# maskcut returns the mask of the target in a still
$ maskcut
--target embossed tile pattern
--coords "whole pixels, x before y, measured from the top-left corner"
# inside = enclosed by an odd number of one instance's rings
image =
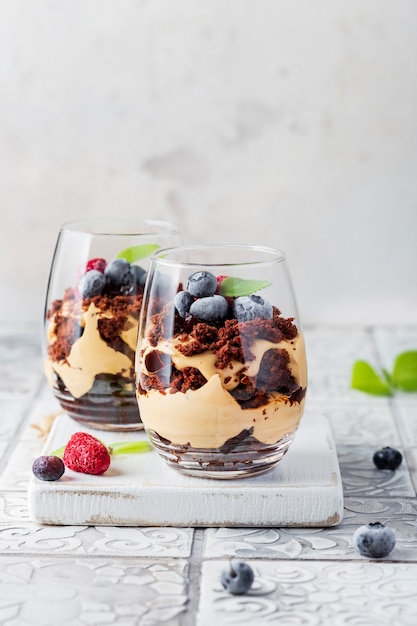
[[[40,453],[48,426],[59,408],[43,379],[38,327],[27,325],[16,328],[11,324],[0,329],[0,623],[5,626],[111,624],[127,626],[162,624],[185,626],[288,624],[307,624],[414,626],[417,622],[416,580],[417,576],[417,394],[397,393],[390,398],[375,397],[350,389],[351,368],[355,359],[366,359],[378,368],[391,368],[395,355],[404,350],[417,349],[417,327],[336,328],[308,327],[306,333],[309,374],[308,407],[327,416],[333,427],[344,491],[345,518],[339,526],[328,528],[209,528],[128,528],[89,526],[65,527],[43,526],[29,521],[26,492],[33,459]],[[358,555],[351,540],[357,526],[379,520],[393,528],[397,543],[389,557],[374,562]],[[223,590],[219,582],[220,570],[231,556],[248,560],[257,572],[254,587],[246,596],[232,596]],[[374,450],[385,445],[396,447],[403,453],[404,462],[396,472],[376,470],[372,460]],[[25,376],[20,375],[25,362]]]
[[[96,559],[38,559],[1,558],[0,583],[2,591],[0,598],[0,623],[5,626],[23,626],[31,624],[42,626],[57,624],[61,626],[79,626],[83,624],[113,624],[127,626],[140,624],[144,626],[163,624],[174,626],[181,624],[181,615],[185,609],[187,598],[186,594],[187,562],[183,560],[165,560],[161,562],[148,560]]]
[[[218,581],[219,571],[228,565],[226,561],[212,561],[203,563],[201,603],[197,626],[207,626],[218,623],[248,625],[276,624],[316,626],[329,625],[352,625],[371,626],[377,625],[415,626],[417,614],[415,602],[415,583],[417,572],[417,564],[395,564],[383,562],[341,563],[289,561],[260,561],[253,563],[255,579],[252,589],[246,595],[236,596],[227,593]]]

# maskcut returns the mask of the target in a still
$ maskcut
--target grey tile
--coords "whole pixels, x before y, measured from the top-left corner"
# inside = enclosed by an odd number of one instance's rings
[[[345,497],[354,496],[371,497],[415,497],[415,492],[405,459],[397,471],[378,470],[373,463],[374,447],[359,445],[355,446],[339,444],[337,448],[343,487]]]
[[[6,557],[1,559],[0,584],[2,591],[0,598],[0,623],[9,626],[17,626],[37,624],[41,625],[58,623],[62,626],[78,626],[82,624],[113,624],[123,626],[152,626],[162,624],[170,626],[179,626],[187,604],[187,561],[180,559],[160,561],[135,559],[115,559],[37,558],[27,559]]]
[[[381,562],[330,563],[326,562],[268,561],[252,562],[255,573],[255,580],[252,588],[246,595],[234,596],[224,590],[219,581],[220,570],[228,564],[224,561],[208,561],[203,564],[201,594],[196,624],[200,626],[209,626],[213,624],[244,624],[260,626],[264,624],[305,624],[310,626],[359,624],[363,626],[386,625],[414,626],[417,620],[417,605],[415,599],[415,582],[417,574],[417,564],[404,564]]]
[[[417,503],[414,498],[409,500],[379,499],[350,498],[345,500],[345,512],[343,521],[337,527],[312,529],[270,528],[219,528],[207,529],[204,552],[205,558],[233,557],[245,559],[293,559],[316,560],[324,559],[341,560],[362,560],[353,545],[353,532],[361,525],[377,521],[387,525],[394,531],[396,538],[396,547],[386,560],[417,561]]]
[[[17,555],[28,554],[36,554],[44,556],[69,555],[77,556],[148,557],[166,557],[185,558],[190,556],[193,533],[193,529],[147,527],[147,528],[91,526],[64,526],[42,525],[25,520],[12,519],[0,522],[0,553]],[[15,500],[15,512],[20,513],[19,502]],[[9,513],[12,509],[12,501],[9,497]]]

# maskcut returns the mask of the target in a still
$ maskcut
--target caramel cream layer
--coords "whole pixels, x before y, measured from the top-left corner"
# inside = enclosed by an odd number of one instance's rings
[[[234,361],[227,370],[218,370],[215,366],[216,356],[210,351],[187,358],[168,342],[158,344],[157,350],[170,354],[176,367],[183,370],[185,366],[197,367],[209,381],[198,390],[189,390],[184,393],[163,393],[153,390],[137,395],[141,417],[146,429],[154,430],[161,436],[177,444],[188,444],[197,448],[217,448],[224,444],[226,440],[237,435],[244,429],[253,428],[253,436],[263,443],[274,443],[286,434],[295,431],[304,411],[304,402],[291,404],[286,396],[276,393],[270,394],[268,404],[254,409],[242,409],[228,391],[238,385],[238,375],[242,370],[242,364]],[[304,336],[299,335],[292,341],[275,344],[264,340],[258,341],[250,348],[256,359],[249,362],[246,371],[249,375],[256,375],[265,352],[272,348],[285,348],[290,356],[290,368],[298,383],[304,388],[307,382]],[[147,373],[143,366],[147,354],[156,348],[147,345],[141,359],[141,370]]]
[[[65,362],[55,362],[47,361],[44,369],[49,380],[53,381],[54,372],[60,376],[70,393],[76,398],[81,397],[91,389],[98,374],[120,374],[130,378],[130,370],[133,365],[132,360],[124,354],[112,348],[101,338],[98,327],[98,320],[102,317],[110,317],[106,313],[99,310],[92,303],[87,311],[82,314],[81,323],[84,328],[83,334],[75,341]],[[136,350],[136,345],[138,329],[138,323],[133,317],[129,317],[125,329],[120,335],[122,339],[132,350]],[[54,327],[54,320],[52,319],[48,335],[51,344],[56,338]]]

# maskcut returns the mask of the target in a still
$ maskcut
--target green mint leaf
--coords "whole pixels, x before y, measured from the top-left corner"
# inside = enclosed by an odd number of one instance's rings
[[[393,395],[388,385],[377,373],[369,363],[360,360],[355,362],[352,370],[351,387],[354,389],[375,395],[386,396]]]
[[[391,376],[393,385],[402,391],[413,392],[417,391],[417,351],[413,350],[398,354],[394,362],[392,375]]]
[[[138,245],[126,248],[117,254],[115,258],[122,258],[126,260],[130,263],[133,263],[149,256],[156,250],[160,247],[158,244],[144,244],[142,245]]]
[[[62,459],[65,449],[66,445],[64,445],[52,452],[51,453],[52,456],[56,456]]]
[[[236,278],[234,277],[227,277],[222,282],[220,288],[220,294],[227,297],[237,297],[249,295],[270,285],[268,281],[257,280]]]
[[[150,451],[152,448],[151,444],[146,441],[133,441],[129,442],[120,442],[109,445],[109,451],[111,455],[122,454],[133,454],[145,452]]]

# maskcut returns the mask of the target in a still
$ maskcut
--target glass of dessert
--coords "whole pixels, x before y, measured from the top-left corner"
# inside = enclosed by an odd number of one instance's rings
[[[303,413],[307,383],[307,371],[305,345],[285,253],[266,247],[233,244],[183,246],[157,251],[152,257],[141,311],[136,359],[137,395],[142,420],[153,446],[170,466],[190,475],[223,479],[250,476],[264,472],[279,463],[292,442]]]
[[[180,244],[180,236],[176,227],[166,222],[130,220],[83,220],[64,224],[60,229],[53,257],[46,297],[43,333],[43,358],[46,377],[63,410],[73,419],[88,426],[104,430],[134,430],[143,428],[138,409],[135,390],[135,353],[137,342],[139,315],[150,257],[158,248]]]

